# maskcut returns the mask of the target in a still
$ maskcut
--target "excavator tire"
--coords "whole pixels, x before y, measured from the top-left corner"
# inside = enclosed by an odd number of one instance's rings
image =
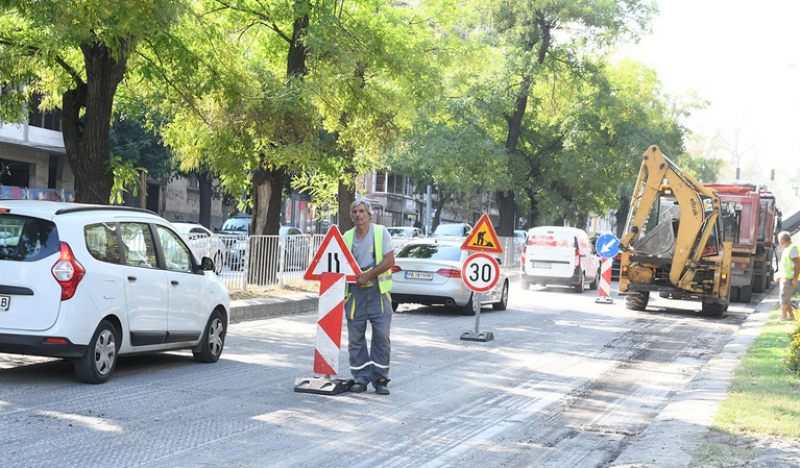
[[[626,296],[626,308],[630,310],[643,311],[645,310],[648,303],[650,294],[648,290],[643,292],[633,292]]]
[[[727,310],[727,305],[716,302],[711,302],[703,301],[702,305],[702,309],[703,315],[712,316],[718,317],[723,315],[724,311]]]

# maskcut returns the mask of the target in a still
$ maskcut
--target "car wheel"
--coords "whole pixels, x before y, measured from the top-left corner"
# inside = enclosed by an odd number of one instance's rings
[[[73,360],[74,369],[80,381],[87,383],[99,384],[107,381],[115,368],[117,360],[118,350],[117,330],[109,321],[103,320],[98,326],[83,357]]]
[[[721,317],[727,309],[728,304],[726,303],[707,301],[704,300],[702,303],[702,314],[708,316]]]
[[[391,302],[391,307],[393,312],[396,311],[399,306],[399,303],[395,302]]]
[[[492,305],[493,309],[499,311],[506,310],[508,304],[509,286],[508,280],[504,284],[501,296],[501,301]]]
[[[599,284],[601,273],[600,268],[598,268],[596,275],[594,279],[590,285],[590,290],[597,290],[599,286]]]
[[[741,288],[739,292],[739,301],[743,303],[750,303],[750,302],[752,298],[752,287],[749,285],[741,287]]]
[[[461,315],[470,316],[475,316],[479,310],[479,306],[477,301],[475,301],[475,295],[476,294],[472,293],[469,300],[467,304],[466,304],[460,309]]]
[[[216,309],[210,316],[200,343],[193,351],[194,358],[197,362],[210,363],[217,362],[223,350],[226,331],[226,326],[221,313]]]
[[[583,293],[584,289],[584,277],[582,272],[581,274],[578,283],[574,285],[574,292],[577,293]]]

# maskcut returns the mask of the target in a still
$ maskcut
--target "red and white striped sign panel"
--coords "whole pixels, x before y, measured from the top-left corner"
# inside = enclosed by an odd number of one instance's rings
[[[344,295],[345,289],[345,275],[340,273],[326,273],[321,273],[320,293],[319,302],[314,365],[314,372],[319,374],[338,375]]]

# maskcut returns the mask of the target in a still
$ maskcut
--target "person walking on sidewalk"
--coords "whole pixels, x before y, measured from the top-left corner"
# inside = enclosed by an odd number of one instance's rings
[[[793,243],[789,232],[783,231],[778,234],[778,238],[780,243],[784,248],[781,264],[779,290],[780,294],[781,312],[781,316],[777,321],[783,321],[794,320],[794,315],[791,301],[793,292],[798,282],[798,275],[800,275],[800,250],[797,245]]]
[[[350,208],[355,227],[347,231],[343,236],[346,246],[352,253],[362,272],[356,277],[355,284],[350,284],[346,291],[344,308],[347,319],[349,362],[354,381],[349,391],[360,393],[371,383],[378,394],[389,395],[388,378],[390,359],[390,328],[393,311],[389,294],[391,287],[391,269],[394,265],[394,247],[390,236],[386,227],[371,223],[373,210],[369,202],[362,200],[357,200],[352,203]],[[367,321],[372,326],[372,339],[369,349],[366,342]]]

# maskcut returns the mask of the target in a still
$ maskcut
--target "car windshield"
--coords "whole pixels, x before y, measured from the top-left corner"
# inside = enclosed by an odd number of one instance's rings
[[[453,245],[438,244],[432,243],[423,243],[419,244],[412,244],[408,245],[401,250],[397,256],[399,258],[427,259],[434,260],[460,261],[462,252],[459,246]]]
[[[411,237],[412,233],[413,232],[409,229],[397,228],[387,228],[388,231],[391,237]]]
[[[244,218],[240,218],[238,219],[228,219],[222,227],[222,231],[234,231],[247,232],[249,228],[250,219]]]
[[[457,237],[461,237],[463,234],[463,226],[459,224],[455,224],[453,225],[441,225],[436,228],[433,235],[435,237],[453,236]]]

